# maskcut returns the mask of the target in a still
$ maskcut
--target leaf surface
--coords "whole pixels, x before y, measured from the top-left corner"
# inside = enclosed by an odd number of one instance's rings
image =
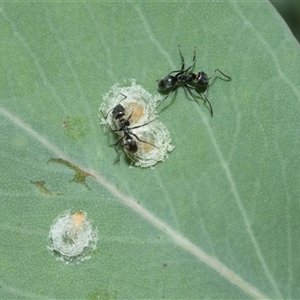
[[[177,3],[94,3],[65,2],[61,3],[2,3],[0,7],[1,36],[0,53],[1,73],[0,81],[1,149],[0,153],[2,217],[0,223],[1,238],[0,283],[2,299],[59,299],[208,298],[212,299],[271,298],[296,298],[300,295],[299,226],[299,174],[300,60],[299,45],[275,10],[268,2]],[[194,71],[204,71],[210,76],[216,68],[232,77],[231,81],[223,80],[221,75],[212,78],[208,96],[215,112],[212,119],[207,106],[190,101],[182,88],[171,95],[160,108],[160,119],[170,130],[175,149],[164,163],[159,163],[153,170],[131,167],[123,155],[120,165],[116,165],[112,134],[105,133],[99,124],[98,109],[104,96],[114,84],[133,77],[150,93],[157,94],[156,80],[181,67],[178,43],[181,47],[187,66],[191,63],[195,46],[197,59]],[[68,209],[74,212],[84,210],[98,231],[99,239],[96,251],[90,253],[92,258],[77,265],[59,263],[47,249],[49,229],[55,218]],[[59,158],[69,162],[90,175],[74,181],[75,168],[54,161]]]

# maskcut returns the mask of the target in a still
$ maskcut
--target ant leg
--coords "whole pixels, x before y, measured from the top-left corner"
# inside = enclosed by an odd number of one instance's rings
[[[130,132],[132,129],[136,129],[147,125],[153,122],[154,121],[156,120],[154,119],[150,121],[141,125],[140,125],[133,127],[129,128]],[[134,135],[132,132],[130,133]]]
[[[161,101],[155,109],[155,111],[159,108],[162,103],[167,99],[171,92],[167,94],[163,100],[161,100]],[[152,112],[150,116],[153,114]]]
[[[109,114],[113,109],[113,108],[109,110],[106,116],[104,114],[102,110],[100,110],[101,113],[104,119],[106,120]],[[122,96],[124,96],[124,98],[120,100],[120,102],[119,103],[127,98],[127,96],[121,93]]]
[[[119,103],[127,98],[127,96],[125,94],[121,93],[122,96],[124,96],[124,98],[120,100],[120,102]]]
[[[207,97],[206,96],[208,92],[209,88],[209,83],[206,87],[206,88],[203,94],[205,99],[207,99]],[[208,101],[209,100],[207,100],[207,101]]]
[[[164,101],[168,98],[170,94],[174,92],[177,88],[178,86],[176,85],[174,89],[169,92],[165,97],[165,99],[164,97],[162,101],[161,99],[161,101],[155,109],[149,116],[148,119],[153,115],[156,110],[157,112],[157,110]]]
[[[167,77],[174,73],[178,73],[174,76],[177,77],[182,74],[186,72],[185,70],[174,70],[176,71],[172,71],[165,77]],[[158,79],[157,81],[159,81]]]
[[[196,90],[194,87],[189,85],[185,83],[184,86],[192,98],[200,105],[199,101],[197,100],[193,94],[192,95],[191,89]]]
[[[195,64],[196,58],[196,47],[194,47],[194,54],[192,62],[191,67]]]
[[[140,139],[138,136],[133,133],[130,133],[134,136],[135,136],[136,139],[141,142],[144,143],[148,144],[158,149],[158,147],[151,143]],[[150,122],[146,124],[152,123]],[[141,126],[147,125],[145,124]],[[141,127],[140,125],[139,127]]]
[[[106,116],[104,114],[102,110],[100,110],[101,113],[104,119],[106,120],[109,114],[113,109],[112,109],[110,110],[109,110]]]
[[[119,165],[120,161],[120,153],[117,148],[117,146],[120,142],[120,141],[124,139],[125,135],[120,138],[118,140],[114,145],[114,148],[117,153],[118,156],[117,157],[116,163],[118,163]]]
[[[199,101],[197,100],[193,94],[192,95],[191,89],[195,90],[200,96],[201,98],[204,102],[205,105],[206,101],[209,105],[210,109],[211,117],[213,117],[213,110],[212,106],[210,102],[207,98],[205,93],[202,95],[195,87],[185,84],[185,86],[189,93],[196,102],[200,105]]]
[[[210,108],[211,117],[213,117],[213,110],[212,106],[210,102],[206,96],[209,86],[208,85],[204,93],[202,95],[195,87],[194,89],[200,96],[204,102],[205,103],[203,104],[208,103]]]
[[[115,162],[115,163],[119,164],[120,162],[120,153],[116,147],[114,145],[114,148],[117,154],[117,158]]]
[[[116,129],[112,129],[109,131],[113,132],[122,131],[122,129],[118,128],[118,127],[115,122],[115,120],[113,120],[113,124],[114,123]]]
[[[182,63],[182,67],[180,71],[183,71],[184,69],[185,63],[184,58],[181,51],[180,46],[179,44],[178,47],[181,59]]]
[[[180,46],[179,44],[178,46],[180,55],[182,63],[182,66],[180,70],[175,70],[170,72],[166,77],[167,77],[174,73],[179,73],[177,74],[176,75],[176,76],[180,75],[185,72],[187,71],[185,69],[184,71],[185,63],[184,58],[181,51]],[[193,59],[194,60],[195,59],[195,55]],[[194,61],[193,62],[192,66],[194,63]],[[191,67],[190,65],[189,69]],[[160,79],[156,80],[159,81],[159,80]]]
[[[216,72],[218,72],[224,76],[225,77],[229,79],[230,81],[231,79],[231,77],[225,74],[221,71],[219,69],[215,69],[213,75],[208,78],[210,79],[214,76]]]
[[[133,113],[134,109],[135,108],[133,108],[131,113],[127,119],[127,121],[129,121]]]
[[[123,131],[123,129],[111,129],[111,132],[119,132]]]
[[[212,106],[210,102],[206,96],[206,91],[204,94],[204,96],[203,96],[200,94],[202,98],[203,100],[204,98],[204,103],[206,103],[206,101],[209,105],[210,109],[211,117],[213,117],[213,110]]]
[[[191,64],[185,71],[186,74],[190,69],[193,69],[193,67],[196,61],[196,49],[194,46],[194,54],[193,59]]]
[[[184,69],[185,63],[184,58],[181,51],[180,46],[181,45],[178,45],[179,51],[181,58],[182,62],[182,66],[181,71],[184,71],[186,73],[194,66],[196,59],[196,51],[194,46],[194,55],[192,60],[192,64],[185,70]]]

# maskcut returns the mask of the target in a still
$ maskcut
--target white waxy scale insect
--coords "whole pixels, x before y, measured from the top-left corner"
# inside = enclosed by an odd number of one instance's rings
[[[47,248],[57,254],[57,259],[67,262],[78,262],[89,258],[88,253],[96,248],[97,236],[97,231],[93,229],[91,224],[87,218],[87,214],[83,211],[79,211],[73,214],[70,213],[70,211],[66,211],[64,214],[59,216],[54,222],[50,229],[49,236],[52,244]]]

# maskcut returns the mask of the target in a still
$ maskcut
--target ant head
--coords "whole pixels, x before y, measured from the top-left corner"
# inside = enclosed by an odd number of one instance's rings
[[[164,92],[162,91],[167,91],[171,89],[176,84],[177,80],[177,78],[173,76],[169,75],[165,77],[158,81],[158,90]]]
[[[114,119],[118,119],[122,118],[125,114],[125,110],[123,106],[120,104],[119,104],[113,108],[112,113]]]
[[[209,83],[209,79],[207,74],[202,71],[198,73],[196,77],[196,83],[197,83],[199,87],[205,88],[207,87]]]

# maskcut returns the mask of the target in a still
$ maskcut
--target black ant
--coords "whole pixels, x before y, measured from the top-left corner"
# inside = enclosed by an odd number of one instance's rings
[[[115,149],[118,155],[117,164],[120,160],[120,154],[116,146],[122,141],[123,146],[131,153],[135,153],[138,151],[138,147],[135,138],[140,142],[145,143],[157,148],[155,145],[148,142],[140,139],[137,135],[132,132],[132,130],[145,126],[154,121],[154,120],[138,126],[130,127],[130,119],[133,113],[133,109],[128,118],[125,118],[125,109],[120,103],[112,109],[112,113],[113,121],[117,129],[113,129],[110,131],[117,132],[122,132],[125,134],[121,137],[120,137],[114,145],[114,149]],[[126,100],[127,96],[123,94],[120,94],[125,97],[120,101]],[[109,113],[105,117],[102,111],[101,112],[105,119],[107,118]]]
[[[193,73],[189,72],[193,67],[195,63],[196,59],[196,52],[194,48],[194,53],[193,60],[190,66],[185,69],[185,62],[179,45],[178,47],[182,62],[182,66],[180,70],[176,70],[171,72],[165,77],[156,81],[158,81],[158,90],[161,92],[166,92],[168,93],[164,99],[160,103],[156,108],[157,109],[168,96],[173,92],[180,86],[186,89],[188,92],[197,103],[200,104],[191,91],[191,90],[195,90],[199,94],[203,101],[208,103],[210,108],[211,116],[213,116],[213,110],[212,106],[210,102],[207,98],[206,95],[208,91],[209,85],[209,80],[214,76],[217,71],[230,80],[231,80],[231,77],[226,75],[218,69],[216,69],[211,77],[208,77],[208,75],[202,71],[198,72],[198,74]],[[176,73],[174,76],[170,75]],[[203,92],[198,91],[202,90]]]

